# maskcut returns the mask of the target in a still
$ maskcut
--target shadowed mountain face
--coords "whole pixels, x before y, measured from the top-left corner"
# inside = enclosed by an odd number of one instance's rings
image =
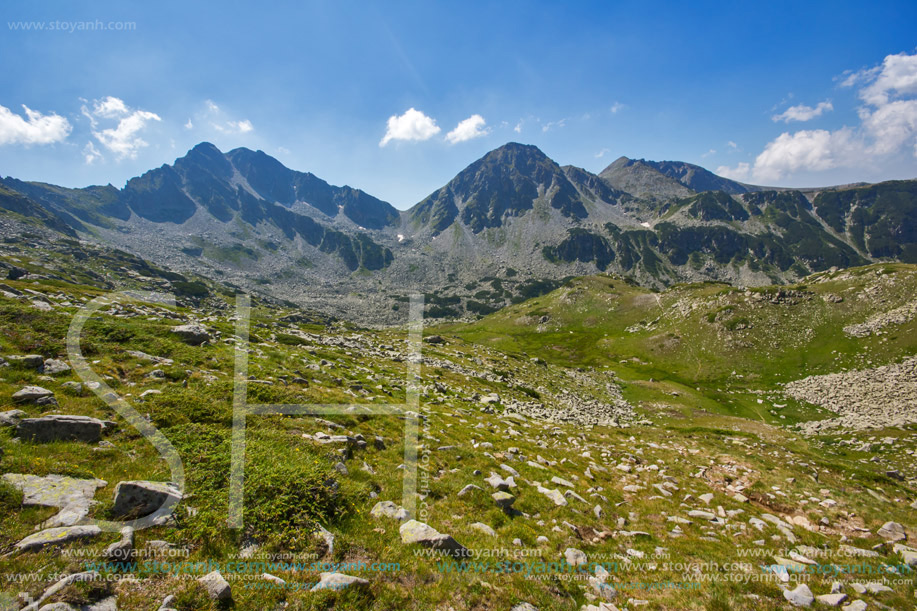
[[[3,178],[0,206],[7,213],[73,236],[86,237],[149,258],[162,267],[217,277],[345,316],[343,295],[394,301],[381,307],[371,299],[351,316],[391,319],[409,286],[428,293],[428,315],[457,316],[489,312],[556,286],[563,278],[602,271],[624,274],[641,284],[656,287],[687,281],[716,280],[751,286],[794,281],[813,272],[865,264],[882,259],[917,262],[917,180],[803,191],[772,189],[737,183],[685,162],[618,159],[597,175],[575,166],[560,166],[535,146],[511,143],[487,153],[414,207],[404,212],[356,188],[333,186],[310,173],[293,171],[263,152],[239,148],[224,154],[208,142],[199,144],[180,159],[132,179],[120,190],[110,185],[73,189]]]
[[[577,168],[565,170],[534,146],[510,143],[489,153],[469,166],[446,185],[428,197],[410,211],[410,218],[416,224],[429,227],[435,234],[441,232],[457,220],[476,234],[487,228],[500,227],[507,218],[523,216],[534,209],[536,199],[541,199],[550,207],[573,221],[583,219],[588,216],[586,205],[591,197],[577,188],[577,184],[587,191],[594,189],[602,196],[614,201],[615,191],[590,174]]]

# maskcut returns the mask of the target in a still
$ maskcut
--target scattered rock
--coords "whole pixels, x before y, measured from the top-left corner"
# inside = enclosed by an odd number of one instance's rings
[[[907,536],[903,526],[898,523],[889,521],[885,523],[877,532],[879,536],[889,541],[894,542],[906,540]]]
[[[17,426],[20,420],[21,420],[27,415],[25,411],[15,409],[3,412],[0,412],[0,426]]]
[[[480,522],[471,523],[471,527],[484,533],[490,536],[496,537],[497,533],[490,526]]]
[[[96,490],[107,485],[106,481],[95,479],[77,479],[54,474],[42,477],[28,474],[7,473],[2,476],[3,480],[20,490],[23,494],[23,506],[59,507],[61,511],[47,520],[42,526],[48,528],[74,525],[83,519],[88,513]]]
[[[353,586],[369,585],[367,580],[357,577],[335,572],[324,572],[320,574],[320,580],[316,585],[311,588],[311,591],[316,591],[326,589],[340,590]]]
[[[799,584],[794,590],[784,590],[783,593],[784,598],[794,606],[807,607],[813,603],[815,599],[810,589],[806,584]]]
[[[380,501],[373,507],[370,513],[373,516],[378,518],[385,517],[401,521],[408,520],[409,516],[407,510],[391,501]]]
[[[581,550],[574,548],[567,548],[564,553],[564,556],[567,563],[573,566],[578,566],[586,564],[588,562],[586,554]]]
[[[459,556],[465,555],[467,551],[465,547],[455,541],[455,539],[449,535],[440,533],[428,525],[413,519],[402,524],[399,530],[401,538],[403,544],[409,544],[416,543],[422,546],[445,551],[452,555]]]
[[[189,323],[191,324],[180,325],[172,328],[171,331],[179,336],[186,343],[193,345],[199,345],[212,339],[211,335],[204,326],[198,323]]]
[[[218,570],[216,570],[198,579],[198,580],[206,589],[211,599],[216,600],[230,600],[232,597],[230,584],[226,581]]]
[[[24,440],[41,443],[60,441],[79,441],[89,443],[97,443],[100,439],[106,424],[102,421],[91,417],[71,415],[51,415],[38,418],[29,418],[21,420],[17,427],[17,436]]]
[[[68,372],[72,369],[66,362],[55,359],[48,359],[43,362],[43,373],[50,375],[56,375]]]
[[[138,516],[144,516],[152,513],[161,507],[166,501],[172,499],[174,504],[181,500],[182,496],[175,484],[168,482],[138,481],[122,481],[116,487],[114,493],[114,503],[112,511],[116,515],[120,516],[131,514]]]
[[[843,593],[835,593],[831,594],[826,594],[815,597],[818,602],[827,606],[831,606],[833,607],[840,606],[841,603],[847,599],[847,595]]]
[[[14,403],[35,403],[42,399],[49,398],[54,396],[54,392],[39,386],[25,386],[20,390],[13,394],[12,397]]]
[[[46,547],[55,547],[78,540],[95,537],[101,534],[102,530],[98,526],[90,525],[79,525],[46,529],[25,538],[16,544],[16,549],[25,552],[40,550]]]

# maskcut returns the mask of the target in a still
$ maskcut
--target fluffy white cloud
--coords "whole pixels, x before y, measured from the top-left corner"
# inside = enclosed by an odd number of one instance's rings
[[[745,181],[749,180],[751,172],[751,167],[749,163],[741,162],[734,167],[724,166],[719,166],[715,171],[715,173],[723,177],[739,181]]]
[[[90,120],[93,136],[100,145],[115,155],[116,159],[135,158],[141,149],[149,145],[140,135],[150,121],[160,122],[161,118],[153,112],[131,108],[121,99],[111,96],[94,101],[91,110],[84,104],[81,111]],[[86,163],[90,164],[103,157],[91,142],[83,151]],[[111,124],[112,120],[117,122],[112,127],[99,128],[103,122]]]
[[[833,104],[829,101],[825,101],[818,104],[814,107],[807,106],[802,104],[790,107],[782,113],[772,117],[773,122],[783,121],[787,123],[791,121],[808,121],[821,115],[825,112],[833,110]]]
[[[879,66],[847,74],[842,82],[841,86],[859,86],[858,96],[865,103],[858,111],[860,124],[854,127],[846,126],[836,130],[803,130],[793,133],[785,132],[769,143],[756,158],[753,165],[742,163],[735,167],[722,166],[716,170],[720,175],[741,180],[753,180],[760,183],[772,183],[796,172],[805,171],[815,172],[839,168],[857,168],[871,165],[876,166],[893,159],[895,155],[909,154],[917,158],[917,54],[888,55]],[[817,108],[802,107],[808,111],[816,112]]]
[[[48,144],[62,141],[67,138],[73,128],[67,119],[54,113],[46,115],[31,109],[23,105],[25,117],[14,113],[4,106],[0,106],[0,145],[13,144]]]
[[[626,108],[626,105],[616,101],[610,108],[610,111],[612,114],[616,114],[622,110]]]
[[[430,139],[442,130],[436,124],[435,120],[412,107],[399,116],[395,115],[388,118],[386,132],[378,146],[383,147],[393,140],[422,141]]]
[[[460,122],[455,128],[447,134],[445,138],[449,143],[454,144],[485,136],[489,134],[491,130],[485,127],[486,123],[485,119],[479,114],[475,114],[470,117]]]

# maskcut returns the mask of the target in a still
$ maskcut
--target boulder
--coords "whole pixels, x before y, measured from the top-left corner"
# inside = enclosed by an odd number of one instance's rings
[[[159,509],[168,499],[174,499],[174,503],[181,500],[181,494],[175,485],[170,482],[136,481],[122,481],[115,487],[113,513],[118,515],[134,514],[138,516],[145,516]]]
[[[409,544],[416,543],[422,546],[445,551],[450,554],[456,556],[464,556],[467,552],[466,548],[454,540],[452,536],[440,533],[428,525],[413,519],[402,524],[399,530],[401,538],[403,544]]]
[[[189,323],[191,324],[180,325],[172,328],[171,331],[176,334],[186,343],[193,345],[199,345],[207,341],[211,340],[211,335],[204,326],[199,323]]]
[[[216,570],[198,579],[199,582],[204,586],[208,593],[209,597],[213,600],[230,600],[232,597],[230,585],[223,577],[220,572]]]
[[[311,591],[316,591],[326,589],[340,590],[352,586],[368,585],[370,583],[367,580],[357,577],[335,572],[322,572],[320,575],[320,580],[316,585],[311,588]]]
[[[827,594],[816,596],[816,601],[827,606],[838,607],[845,600],[847,599],[847,595],[843,593],[834,593],[830,594]]]
[[[865,611],[868,607],[867,603],[861,600],[856,600],[847,605],[843,606],[841,611]]]
[[[492,497],[499,508],[506,510],[509,509],[514,503],[516,501],[516,497],[506,492],[501,491],[492,494]]]
[[[906,540],[907,536],[904,527],[899,523],[888,521],[876,532],[879,536],[889,541],[894,542]]]
[[[784,598],[793,606],[808,607],[813,603],[815,599],[809,587],[805,584],[799,584],[794,590],[784,590],[783,593]]]
[[[548,489],[541,486],[537,487],[538,492],[543,494],[553,501],[557,506],[565,506],[568,504],[567,500],[564,496],[559,490],[555,489]]]
[[[472,528],[490,536],[495,537],[497,536],[497,534],[492,527],[480,522],[476,522],[471,524]]]
[[[12,395],[13,403],[35,403],[41,399],[49,398],[54,396],[54,392],[38,386],[26,386],[21,389]]]
[[[91,417],[71,415],[51,415],[38,418],[29,418],[21,420],[17,427],[17,436],[24,440],[42,443],[57,441],[79,441],[89,443],[97,443],[100,439],[106,424],[102,421]]]
[[[564,553],[564,556],[567,563],[573,566],[578,566],[586,564],[588,562],[586,554],[580,550],[575,548],[567,548]]]
[[[50,375],[56,375],[65,373],[70,371],[71,367],[66,362],[56,359],[48,359],[43,362],[43,373]]]
[[[104,558],[111,562],[132,562],[134,558],[134,530],[131,526],[126,526],[121,529],[121,539],[107,547],[104,553]]]

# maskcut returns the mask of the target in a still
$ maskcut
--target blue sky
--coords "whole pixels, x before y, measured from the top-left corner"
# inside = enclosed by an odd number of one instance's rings
[[[175,159],[199,141],[210,141],[225,151],[240,146],[264,150],[295,170],[310,171],[333,184],[351,184],[403,208],[416,203],[484,153],[511,140],[537,145],[556,161],[597,172],[617,157],[686,160],[749,182],[798,186],[917,177],[917,2],[776,2],[772,3],[560,2],[231,2],[63,2],[7,1],[0,30],[0,55],[6,60],[0,98],[0,174],[73,186],[111,182],[120,188],[128,178]],[[105,29],[90,29],[82,22],[101,23]]]

